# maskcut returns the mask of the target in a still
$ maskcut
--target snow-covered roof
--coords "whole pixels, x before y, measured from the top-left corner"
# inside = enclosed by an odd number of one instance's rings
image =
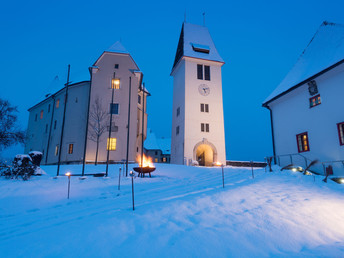
[[[178,45],[175,60],[173,66],[174,67],[183,56],[185,56],[216,61],[220,62],[224,62],[224,61],[219,54],[212,39],[207,27],[199,25],[184,22],[182,28]]]
[[[313,37],[308,45],[299,58],[296,63],[287,75],[278,86],[264,102],[264,105],[278,97],[285,92],[301,83],[302,84],[307,80],[328,68],[336,64],[344,59],[344,26],[333,23],[323,22]]]
[[[122,44],[120,41],[115,42],[111,47],[110,47],[105,51],[107,52],[111,52],[120,53],[129,54],[129,53],[126,49]]]
[[[157,138],[155,134],[149,128],[147,131],[147,137],[144,143],[144,148],[148,150],[161,150],[163,154],[169,154],[171,153],[170,149],[171,143],[171,139],[169,138]]]

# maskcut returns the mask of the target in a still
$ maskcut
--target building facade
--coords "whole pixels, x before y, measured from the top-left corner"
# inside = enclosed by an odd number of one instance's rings
[[[146,99],[149,94],[142,84],[143,75],[129,53],[125,49],[120,42],[116,42],[113,46],[104,52],[89,69],[91,80],[68,85],[68,94],[66,85],[59,91],[49,96],[44,100],[29,109],[28,138],[25,148],[26,152],[34,150],[43,152],[43,164],[56,164],[60,156],[60,163],[81,163],[85,159],[87,163],[105,163],[109,157],[109,162],[120,162],[126,159],[128,150],[128,160],[133,163],[142,149],[142,142],[146,137],[147,114],[146,109]],[[62,126],[65,113],[64,126]],[[62,130],[64,135],[61,140]]]
[[[175,58],[171,74],[173,77],[173,101],[172,124],[171,151],[171,163],[191,165],[197,163],[202,166],[212,166],[214,162],[220,162],[225,165],[226,160],[222,94],[222,86],[221,69],[224,62],[218,52],[206,27],[187,23],[183,23]]]
[[[319,29],[292,69],[278,87],[265,101],[263,106],[270,109],[274,153],[277,161],[282,167],[291,163],[304,166],[312,160],[318,159],[319,161],[312,169],[319,174],[323,174],[325,166],[332,165],[335,175],[343,175],[344,145],[344,115],[340,107],[341,99],[344,93],[344,26],[332,23],[324,22]]]
[[[147,156],[151,158],[154,163],[170,163],[171,157],[171,153],[170,149],[171,143],[171,139],[162,137],[160,138],[156,137],[155,133],[148,129],[147,136],[147,138],[144,144],[144,151],[146,155]]]

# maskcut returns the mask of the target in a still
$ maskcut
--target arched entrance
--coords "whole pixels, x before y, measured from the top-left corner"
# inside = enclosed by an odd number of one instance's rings
[[[212,166],[214,161],[215,163],[217,160],[217,152],[215,146],[209,142],[205,139],[203,139],[203,141],[196,144],[193,152],[194,160],[198,161],[199,165],[202,166]]]

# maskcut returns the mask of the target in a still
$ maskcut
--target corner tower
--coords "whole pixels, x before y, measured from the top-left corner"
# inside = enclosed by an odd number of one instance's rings
[[[222,85],[221,68],[224,63],[215,46],[207,28],[203,26],[187,23],[183,23],[175,58],[171,74],[173,77],[173,99],[171,153],[171,163],[190,165],[196,160],[200,166],[210,166],[215,162],[220,162],[224,165],[226,161],[222,92]]]

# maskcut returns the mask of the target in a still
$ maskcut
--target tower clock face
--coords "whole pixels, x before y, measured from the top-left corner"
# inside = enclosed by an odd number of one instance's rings
[[[201,84],[200,86],[199,84],[198,90],[201,95],[205,96],[209,95],[210,91],[210,90],[209,86],[205,84]]]

